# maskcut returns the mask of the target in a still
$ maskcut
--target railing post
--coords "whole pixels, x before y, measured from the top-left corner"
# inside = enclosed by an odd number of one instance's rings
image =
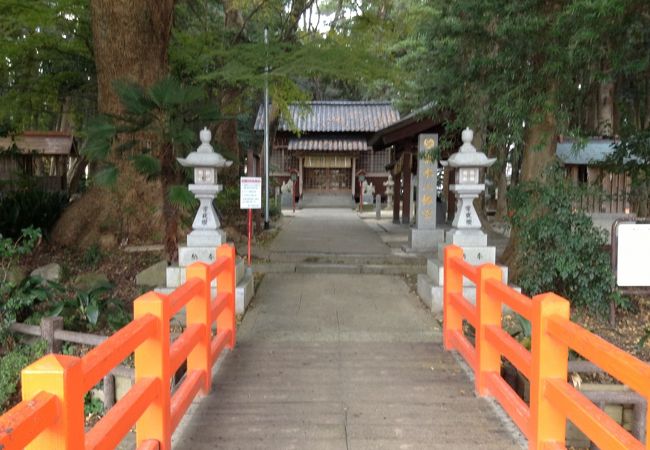
[[[486,339],[486,327],[494,325],[501,328],[501,303],[487,294],[486,285],[489,280],[500,282],[502,277],[500,268],[493,264],[485,264],[479,268],[479,278],[476,287],[476,297],[477,319],[476,340],[475,344],[477,356],[477,366],[475,380],[475,385],[477,393],[483,396],[488,394],[488,390],[486,384],[486,376],[489,372],[500,374],[501,359],[499,350]]]
[[[451,350],[452,346],[449,337],[450,333],[454,331],[458,331],[462,332],[462,317],[451,304],[450,295],[456,293],[462,293],[463,277],[458,271],[452,269],[450,262],[452,258],[463,258],[463,252],[460,247],[449,245],[444,250],[444,260],[443,313],[443,339],[445,350]]]
[[[545,384],[549,379],[557,379],[566,380],[568,367],[568,348],[553,338],[548,333],[548,319],[552,316],[570,320],[570,305],[567,300],[553,293],[546,293],[533,297],[532,301],[533,305],[531,346],[532,366],[530,384],[530,405],[531,421],[529,441],[529,450],[542,450],[546,442],[556,442],[564,446],[566,430],[566,415],[560,410],[552,405],[544,396]]]
[[[217,248],[217,257],[225,257],[229,259],[225,269],[220,272],[217,277],[217,288],[218,292],[231,294],[227,307],[221,312],[217,318],[217,331],[230,330],[231,334],[231,338],[227,348],[233,349],[236,342],[236,327],[235,304],[236,287],[235,272],[235,249],[233,245],[225,244]]]
[[[56,340],[55,333],[58,330],[62,330],[64,326],[63,317],[53,316],[55,317],[46,317],[41,319],[40,326],[42,338],[47,342],[47,349],[48,353],[60,353],[61,349],[61,341]]]
[[[151,439],[159,441],[161,450],[171,450],[170,391],[170,306],[166,299],[153,291],[140,296],[134,303],[134,321],[148,314],[155,316],[157,320],[156,333],[140,345],[135,352],[135,383],[144,378],[156,378],[160,381],[158,394],[152,403],[137,422],[136,429],[137,446],[147,440]]]
[[[32,441],[28,448],[33,449],[50,449],[54,448],[67,450],[84,448],[84,392],[82,391],[83,377],[81,362],[77,357],[49,354],[23,369],[21,376],[23,400],[30,400],[40,392],[44,391],[55,395],[59,401],[59,413],[58,420]]]
[[[187,280],[195,278],[200,279],[202,283],[201,290],[201,295],[193,298],[186,304],[186,318],[187,326],[198,325],[202,326],[201,338],[199,342],[189,354],[187,360],[187,364],[188,372],[198,370],[205,373],[204,382],[202,389],[203,394],[209,394],[212,380],[212,370],[211,351],[210,347],[212,334],[210,281],[208,278],[208,265],[199,262],[193,264],[187,268]]]

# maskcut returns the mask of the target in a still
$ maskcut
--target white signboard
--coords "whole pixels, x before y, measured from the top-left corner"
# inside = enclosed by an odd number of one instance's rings
[[[240,209],[261,209],[262,189],[262,177],[240,177]]]
[[[618,227],[617,275],[617,286],[636,287],[643,287],[650,286],[650,266],[647,259],[650,255],[650,224],[621,223]]]

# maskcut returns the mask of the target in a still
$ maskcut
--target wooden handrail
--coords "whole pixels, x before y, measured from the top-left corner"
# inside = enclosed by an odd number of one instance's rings
[[[576,351],[592,363],[631,388],[648,402],[650,398],[650,366],[571,321],[568,300],[551,293],[543,294],[531,298],[517,292],[502,282],[498,268],[490,263],[475,267],[464,261],[462,249],[450,245],[444,251],[445,265],[443,335],[445,349],[458,351],[475,371],[476,389],[479,395],[494,396],[528,439],[530,449],[557,449],[564,448],[567,419],[571,420],[586,436],[602,448],[615,449],[650,449],[650,438],[644,444],[616,423],[582,393],[567,383],[569,349]],[[501,327],[501,311],[503,305],[507,305],[531,322],[531,351],[527,350],[513,339]],[[526,405],[498,374],[502,355],[530,380],[530,406]],[[476,284],[476,304],[472,305],[463,295],[463,276]],[[473,324],[476,330],[474,346],[465,336],[461,324],[465,320]]]
[[[23,448],[28,445],[32,448],[93,449],[114,448],[135,424],[138,448],[145,450],[168,450],[171,446],[171,435],[194,398],[200,392],[207,394],[211,389],[212,367],[225,347],[234,348],[236,336],[235,304],[235,250],[231,245],[222,245],[217,250],[217,259],[212,265],[196,263],[187,268],[187,281],[169,296],[148,292],[134,301],[134,320],[108,338],[97,341],[98,345],[82,358],[50,354],[33,363],[22,371],[23,401],[0,418],[0,448],[7,450]],[[88,433],[84,432],[83,398],[86,393],[131,353],[135,353],[135,384]],[[170,318],[184,306],[186,310],[187,329],[174,342],[170,344]],[[169,390],[171,375],[187,359],[187,375],[172,397]],[[217,298],[212,302],[210,287],[216,277],[218,288]],[[217,334],[212,338],[213,322],[217,322]]]

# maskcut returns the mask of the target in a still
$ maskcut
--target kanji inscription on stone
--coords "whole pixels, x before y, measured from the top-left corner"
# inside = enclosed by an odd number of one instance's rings
[[[436,223],[437,174],[438,163],[434,157],[438,144],[438,136],[435,134],[420,134],[418,150],[419,154],[418,163],[418,185],[416,211],[416,227],[419,229],[436,229]]]

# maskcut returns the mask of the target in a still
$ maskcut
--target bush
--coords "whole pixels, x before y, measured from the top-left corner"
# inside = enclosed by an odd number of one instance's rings
[[[0,360],[0,411],[4,411],[18,391],[18,386],[20,379],[20,373],[22,369],[44,355],[46,351],[46,344],[44,340],[40,340],[28,345],[24,344],[18,345],[11,351],[5,355]]]
[[[32,188],[4,193],[0,195],[0,235],[5,237],[18,238],[21,234],[22,229],[30,227],[40,228],[44,234],[50,231],[68,203],[68,195],[61,192],[47,192]]]
[[[216,208],[222,217],[227,220],[228,217],[235,217],[241,213],[240,206],[240,192],[238,184],[237,186],[227,186],[216,196]]]
[[[623,300],[614,289],[614,282],[609,256],[604,250],[606,242],[605,232],[596,228],[589,217],[584,212],[576,210],[573,206],[579,197],[581,190],[564,179],[561,169],[555,168],[549,172],[545,183],[537,182],[522,183],[509,191],[510,218],[515,234],[517,249],[515,261],[518,282],[524,292],[529,295],[552,291],[570,300],[573,304],[586,307],[600,314],[606,313],[612,300],[621,307]]]

